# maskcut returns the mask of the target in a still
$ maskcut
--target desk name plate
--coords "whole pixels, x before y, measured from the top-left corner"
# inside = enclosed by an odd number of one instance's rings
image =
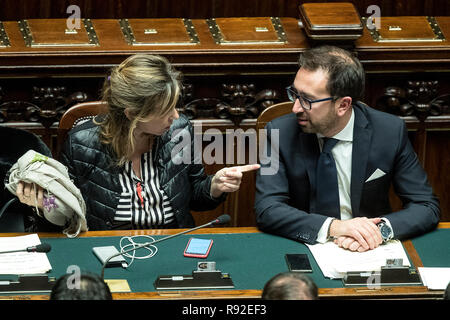
[[[348,272],[342,280],[345,286],[365,286],[369,287],[384,286],[394,286],[423,285],[420,276],[415,269],[411,269],[407,266],[403,266],[403,262],[402,259],[388,259],[386,262],[386,266],[382,266],[380,271],[368,272]]]
[[[2,280],[0,280],[0,293],[4,294],[7,293],[50,293],[54,284],[57,280],[53,277],[50,277],[46,274],[27,274],[23,275],[1,275]]]
[[[156,290],[161,290],[200,289],[233,289],[234,285],[229,274],[220,271],[215,269],[215,262],[209,261],[211,262],[197,262],[197,270],[193,271],[191,275],[164,275],[158,277],[154,284]]]

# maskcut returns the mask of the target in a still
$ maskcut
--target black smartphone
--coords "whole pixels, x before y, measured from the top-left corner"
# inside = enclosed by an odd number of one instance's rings
[[[307,254],[286,254],[285,256],[288,267],[290,271],[297,272],[312,272],[312,268],[310,264],[309,259]]]

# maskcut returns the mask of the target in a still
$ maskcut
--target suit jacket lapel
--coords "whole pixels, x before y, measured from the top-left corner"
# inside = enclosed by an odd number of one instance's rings
[[[352,160],[351,185],[351,201],[353,218],[359,216],[360,203],[363,185],[364,185],[370,145],[372,135],[372,131],[366,117],[359,107],[354,106],[355,118],[353,139]]]
[[[319,156],[320,151],[316,134],[309,134],[301,132],[299,133],[300,149],[300,154],[304,161],[309,178],[310,184],[310,212],[315,212],[315,207],[316,171],[317,160]]]

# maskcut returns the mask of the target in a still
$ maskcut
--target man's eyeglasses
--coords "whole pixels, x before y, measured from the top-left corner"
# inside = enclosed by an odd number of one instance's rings
[[[315,100],[311,100],[298,93],[292,85],[286,87],[287,95],[290,101],[294,102],[295,104],[296,99],[298,99],[303,109],[311,110],[312,106],[312,103],[327,101],[335,99],[333,98],[335,97],[330,97],[322,99]]]

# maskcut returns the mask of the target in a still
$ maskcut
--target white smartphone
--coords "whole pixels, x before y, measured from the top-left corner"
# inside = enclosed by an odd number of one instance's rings
[[[93,247],[93,252],[102,264],[103,265],[107,260],[109,258],[114,255],[119,253],[119,252],[115,246],[103,246],[101,247]],[[106,267],[120,267],[120,266],[125,268],[128,266],[127,262],[122,255],[120,255],[115,257],[108,261]]]

